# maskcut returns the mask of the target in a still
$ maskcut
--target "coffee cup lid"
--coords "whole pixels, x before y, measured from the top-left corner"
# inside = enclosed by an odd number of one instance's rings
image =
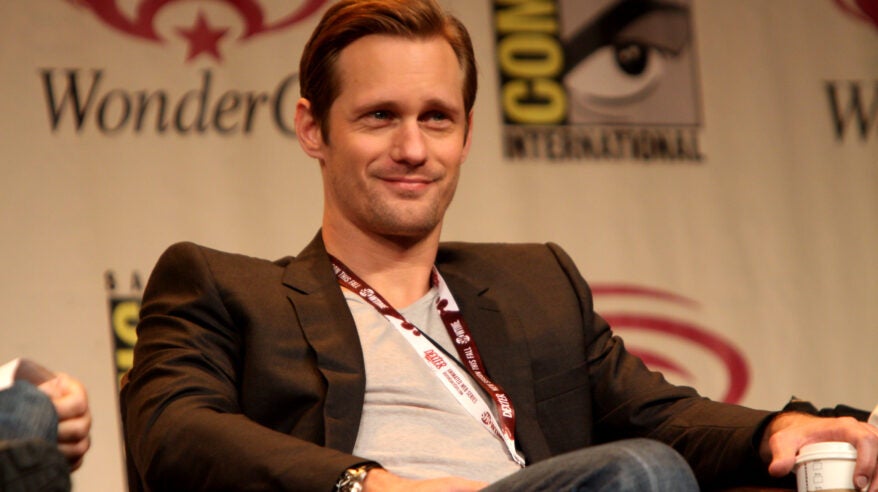
[[[796,464],[806,461],[825,459],[856,459],[857,455],[856,448],[848,442],[822,442],[805,445],[800,449],[796,460]]]

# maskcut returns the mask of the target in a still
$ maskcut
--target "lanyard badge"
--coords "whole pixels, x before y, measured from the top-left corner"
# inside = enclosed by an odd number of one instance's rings
[[[455,361],[449,361],[442,350],[436,350],[436,346],[379,294],[338,260],[330,256],[339,284],[357,294],[384,316],[403,336],[412,346],[435,375],[458,402],[491,433],[503,441],[511,458],[520,466],[525,466],[524,460],[516,450],[514,441],[515,413],[511,400],[502,388],[491,380],[486,373],[479,351],[453,297],[444,280],[434,266],[431,278],[433,284],[438,290],[437,310],[456,349],[463,366],[472,378],[493,400],[500,423],[494,417],[487,403],[477,390],[468,385]]]

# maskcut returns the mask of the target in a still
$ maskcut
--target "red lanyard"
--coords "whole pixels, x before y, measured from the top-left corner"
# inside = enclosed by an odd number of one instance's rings
[[[510,398],[500,386],[490,380],[486,373],[477,347],[453,297],[435,266],[431,276],[432,284],[438,288],[439,294],[436,308],[466,370],[485,392],[491,396],[501,423],[499,427],[484,401],[476,391],[472,391],[460,376],[456,364],[448,362],[440,351],[434,350],[433,342],[421,334],[417,327],[409,322],[378,293],[336,258],[330,256],[339,284],[357,294],[387,319],[401,332],[444,385],[469,413],[506,444],[507,449],[511,456],[520,466],[524,466],[524,460],[515,450],[514,436],[515,422],[515,412]]]

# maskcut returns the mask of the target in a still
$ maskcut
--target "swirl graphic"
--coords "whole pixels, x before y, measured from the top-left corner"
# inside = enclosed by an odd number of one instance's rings
[[[667,337],[681,339],[696,345],[709,354],[725,368],[728,387],[720,400],[729,403],[739,403],[743,397],[749,384],[749,369],[743,354],[731,343],[709,330],[694,323],[658,314],[631,311],[627,309],[609,312],[601,314],[616,332],[621,332],[641,330]],[[698,303],[688,298],[669,292],[636,285],[610,284],[595,284],[592,289],[596,302],[611,296],[615,296],[625,300],[645,299],[685,308],[691,310],[698,307]],[[693,372],[681,361],[676,359],[673,355],[633,346],[629,351],[638,356],[652,369],[668,374],[673,374],[685,381],[693,381]]]
[[[871,24],[878,28],[878,0],[833,0],[836,5],[843,11]]]

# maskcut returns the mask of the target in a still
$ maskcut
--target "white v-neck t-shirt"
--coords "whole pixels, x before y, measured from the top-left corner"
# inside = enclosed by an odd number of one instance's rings
[[[489,482],[494,482],[521,469],[508,455],[504,443],[470,415],[450,393],[421,359],[409,343],[386,318],[356,294],[343,288],[344,294],[355,321],[364,355],[366,374],[365,404],[353,454],[379,462],[386,469],[404,478],[421,479],[456,476]],[[409,306],[399,311],[405,318],[456,358],[457,354],[435,307],[438,291],[434,287],[426,295]],[[483,397],[493,407],[491,399],[483,393]],[[470,378],[469,385],[478,388]]]

